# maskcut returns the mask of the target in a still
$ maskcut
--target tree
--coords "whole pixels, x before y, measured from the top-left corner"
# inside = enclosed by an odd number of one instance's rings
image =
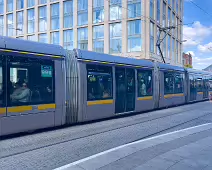
[[[186,64],[185,67],[188,68],[193,68],[192,65],[188,64]]]

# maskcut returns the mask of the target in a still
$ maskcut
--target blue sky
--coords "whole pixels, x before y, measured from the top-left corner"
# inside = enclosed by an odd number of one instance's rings
[[[202,69],[206,67],[211,64],[212,64],[212,13],[211,9],[212,5],[212,0],[192,0],[192,1],[204,10],[205,11],[203,11],[190,2],[190,0],[184,0],[184,24],[189,24],[190,22],[190,25],[184,25],[183,32],[183,40],[188,40],[184,43],[184,52],[188,53],[189,51],[193,56],[193,67],[196,69]]]

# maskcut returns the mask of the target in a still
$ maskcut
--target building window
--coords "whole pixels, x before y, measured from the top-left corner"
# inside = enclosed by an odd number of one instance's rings
[[[104,21],[104,0],[93,0],[93,23],[99,23]]]
[[[36,35],[30,35],[26,37],[28,38],[27,39],[31,41],[36,41],[35,36]]]
[[[24,7],[24,0],[17,0],[17,10],[25,8]]]
[[[64,1],[64,28],[68,28],[73,27],[73,9],[74,11],[73,6],[73,1]]]
[[[178,41],[176,41],[176,63],[178,63],[178,52],[179,50]]]
[[[60,45],[60,37],[59,32],[51,32],[51,43],[56,45]]]
[[[128,18],[134,18],[142,16],[141,15],[141,0],[128,0]]]
[[[179,26],[178,23],[179,25],[179,20],[180,19],[176,18],[176,39],[180,38],[178,36]]]
[[[52,4],[51,7],[51,28],[52,30],[56,30],[60,28],[60,24],[59,20],[60,22],[59,17],[59,3],[55,3],[57,4]]]
[[[79,26],[83,25],[87,25],[88,23],[88,0],[78,0],[78,24]]]
[[[172,0],[172,9],[175,10],[175,0]]]
[[[122,0],[110,0],[110,20],[120,20],[122,16]]]
[[[79,28],[78,31],[78,48],[83,50],[87,50],[88,48],[88,28],[87,27],[85,28]]]
[[[48,30],[47,29],[47,7],[45,6],[41,6],[43,7],[39,7],[39,30],[40,32]]]
[[[4,14],[4,0],[0,0],[0,14]]]
[[[107,66],[93,65],[87,64],[87,99],[88,101],[97,100],[101,100],[112,99],[113,97],[113,81],[112,67]]]
[[[152,22],[150,22],[150,52],[154,53],[155,44],[154,39],[154,23]]]
[[[182,0],[179,0],[180,11],[180,15],[183,15],[181,14],[182,10],[182,4],[183,6]]]
[[[29,9],[28,12],[28,33],[33,33],[34,31],[34,16],[35,18],[34,13],[34,9]]]
[[[160,30],[159,32],[160,29],[157,25],[157,41],[161,38],[159,37],[160,35]],[[157,47],[156,50],[157,55],[160,55],[160,53]]]
[[[13,14],[8,14],[7,17],[7,36],[13,36],[13,29],[14,31],[13,22]]]
[[[0,35],[4,35],[4,16],[0,16]]]
[[[129,21],[128,24],[128,52],[142,51],[141,50],[141,20],[135,20],[133,21]]]
[[[166,53],[167,55],[166,51],[167,47],[166,48],[167,42],[166,43],[167,40],[167,36],[166,36],[163,41],[163,54],[165,59],[167,57]],[[163,34],[163,38],[166,34],[165,32],[161,33]]]
[[[167,3],[163,2],[163,27],[167,26],[166,25],[166,4]]]
[[[168,8],[168,26],[171,26],[171,10],[172,9]]]
[[[175,26],[175,15],[176,14],[172,13],[172,26]],[[172,35],[175,36],[175,29],[172,29]]]
[[[28,8],[29,8],[35,5],[35,0],[28,0]]]
[[[171,5],[171,0],[168,0],[168,4]]]
[[[157,0],[157,23],[160,24],[160,0]]]
[[[46,43],[48,43],[47,34],[45,33],[43,34],[39,34],[38,37],[39,42]]]
[[[93,29],[93,51],[103,53],[104,51],[104,25],[100,25],[98,26],[94,26]]]
[[[64,32],[64,36],[63,34],[64,38],[63,47],[68,50],[72,50],[73,48],[73,30],[65,30]]]
[[[39,2],[39,4],[43,4],[47,3],[47,0],[39,0],[38,4]]]
[[[153,89],[152,91],[153,87],[152,89],[153,84],[152,77],[152,70],[137,70],[137,74],[138,88],[138,97],[151,96],[153,95]]]
[[[113,23],[115,24],[110,24],[110,53],[121,53],[122,49],[122,24],[120,23]]]
[[[175,61],[175,39],[173,37],[172,42],[172,61]]]
[[[13,11],[13,0],[7,0],[7,12],[9,12]]]
[[[23,33],[23,11],[19,11],[21,12],[17,12],[17,35],[22,35]]]
[[[150,16],[153,20],[154,18],[154,0],[150,0]]]
[[[171,37],[172,36],[168,35],[168,57],[170,60],[171,52]]]

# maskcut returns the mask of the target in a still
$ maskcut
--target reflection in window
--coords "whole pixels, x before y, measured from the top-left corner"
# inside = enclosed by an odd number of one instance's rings
[[[138,97],[148,96],[152,96],[153,94],[153,88],[152,90],[153,86],[152,75],[152,71],[150,70],[138,70],[137,73],[138,89]]]
[[[211,92],[212,90],[212,78],[210,78],[209,81],[209,88]]]
[[[183,93],[183,89],[184,85],[183,87],[184,74],[180,73],[176,73],[175,76],[175,84],[174,82],[175,89],[175,93]]]
[[[110,20],[120,20],[122,17],[122,0],[110,0]]]
[[[98,26],[94,26],[93,29],[93,51],[103,53],[104,51],[104,25],[100,25]]]
[[[196,80],[197,92],[203,92],[203,81],[202,77],[196,77]]]
[[[17,0],[17,10],[25,8],[24,7],[24,0]]]
[[[178,41],[176,41],[176,51],[175,60],[176,64],[178,61],[178,49],[179,51]]]
[[[17,12],[17,27],[18,31],[17,29],[17,35],[22,35],[23,33],[23,11],[19,11],[21,12]]]
[[[174,63],[175,59],[174,61],[175,57],[175,40],[176,39],[172,38],[172,60]]]
[[[39,7],[39,30],[40,32],[48,30],[47,29],[47,7],[45,6],[41,6],[43,7]]]
[[[7,0],[7,12],[9,12],[13,11],[13,0]]]
[[[68,50],[72,50],[73,48],[73,30],[65,30],[64,33],[64,38],[63,47]]]
[[[174,11],[175,9],[175,0],[172,0],[172,7]]]
[[[13,36],[14,27],[13,26],[13,14],[8,14],[7,17],[7,36]]]
[[[134,21],[129,21],[128,24],[128,52],[142,51],[141,50],[141,20],[132,20]]]
[[[0,35],[4,35],[4,16],[0,16]]]
[[[88,48],[88,28],[87,27],[85,28],[79,28],[78,31],[78,48],[83,50],[87,50]]]
[[[179,3],[178,5],[178,0],[176,0],[176,11],[178,14],[178,7]]]
[[[64,28],[68,28],[73,27],[73,10],[74,12],[73,5],[73,1],[64,1],[64,11],[63,9],[64,15]]]
[[[128,14],[128,18],[134,18],[142,16],[141,15],[141,0],[137,0],[131,1],[133,0],[128,0],[128,12],[127,10]]]
[[[174,73],[170,72],[164,72],[164,94],[173,94],[174,92]]]
[[[168,26],[171,26],[171,10],[172,9],[168,8]]]
[[[34,33],[34,26],[35,28],[34,21],[35,18],[34,13],[34,9],[29,9],[28,12],[28,33]]]
[[[47,3],[47,0],[39,0],[39,4],[43,4]]]
[[[78,24],[79,26],[83,25],[87,25],[88,23],[88,0],[78,0]]]
[[[154,31],[155,33],[154,28],[154,23],[152,22],[150,22],[150,50],[153,54],[154,52],[155,48],[154,35]]]
[[[104,0],[93,0],[93,23],[99,23],[104,21]]]
[[[10,79],[9,83],[11,84],[11,88],[8,90],[10,95],[9,98],[9,105],[11,106],[24,105],[28,105],[42,103],[49,103],[54,102],[54,83],[53,79],[54,75],[54,66],[53,61],[23,58],[11,57],[9,65],[10,75]]]
[[[55,3],[57,4],[52,4],[51,7],[51,29],[54,30],[55,30],[60,28],[59,15],[59,3]]]
[[[166,25],[166,4],[167,3],[163,2],[163,27],[167,26]]]
[[[35,0],[28,0],[28,8],[34,6],[35,4]]]
[[[172,16],[172,26],[175,26],[175,15],[173,11]],[[172,29],[172,35],[175,36],[175,29]]]
[[[5,94],[6,91],[4,82],[5,80],[4,81],[4,76],[3,74],[7,73],[4,71],[6,71],[4,66],[3,59],[4,56],[1,56],[0,59],[0,107],[5,107],[6,105],[6,101],[5,103],[6,99],[6,94],[5,96],[6,92]],[[12,86],[7,86],[7,88],[9,88]]]
[[[27,35],[27,39],[31,41],[36,41],[36,39],[35,35],[29,35],[28,37]]]
[[[38,37],[39,42],[46,43],[48,43],[47,34],[45,33],[43,34],[39,34]]]
[[[166,51],[167,53],[166,48],[167,50],[166,44],[167,46],[167,36],[164,35],[167,33],[163,32],[162,33],[162,37],[165,37],[162,43],[163,45],[163,54],[165,59],[167,56]]]
[[[4,0],[0,0],[0,14],[4,14]]]
[[[121,53],[122,51],[122,24],[120,23],[113,23],[115,24],[110,24],[110,53]]]
[[[56,45],[60,45],[60,39],[59,32],[51,32],[51,43]]]
[[[153,20],[154,18],[154,1],[156,0],[150,0],[150,16]]]
[[[87,65],[87,97],[88,101],[91,100],[98,100],[111,99],[113,98],[112,83],[112,67],[95,65]]]
[[[169,60],[171,56],[171,37],[172,36],[168,35],[168,56]]]

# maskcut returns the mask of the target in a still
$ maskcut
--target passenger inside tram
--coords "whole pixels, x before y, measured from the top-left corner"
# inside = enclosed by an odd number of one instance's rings
[[[145,96],[146,94],[146,86],[143,79],[141,79],[141,90],[140,88],[141,95]]]

